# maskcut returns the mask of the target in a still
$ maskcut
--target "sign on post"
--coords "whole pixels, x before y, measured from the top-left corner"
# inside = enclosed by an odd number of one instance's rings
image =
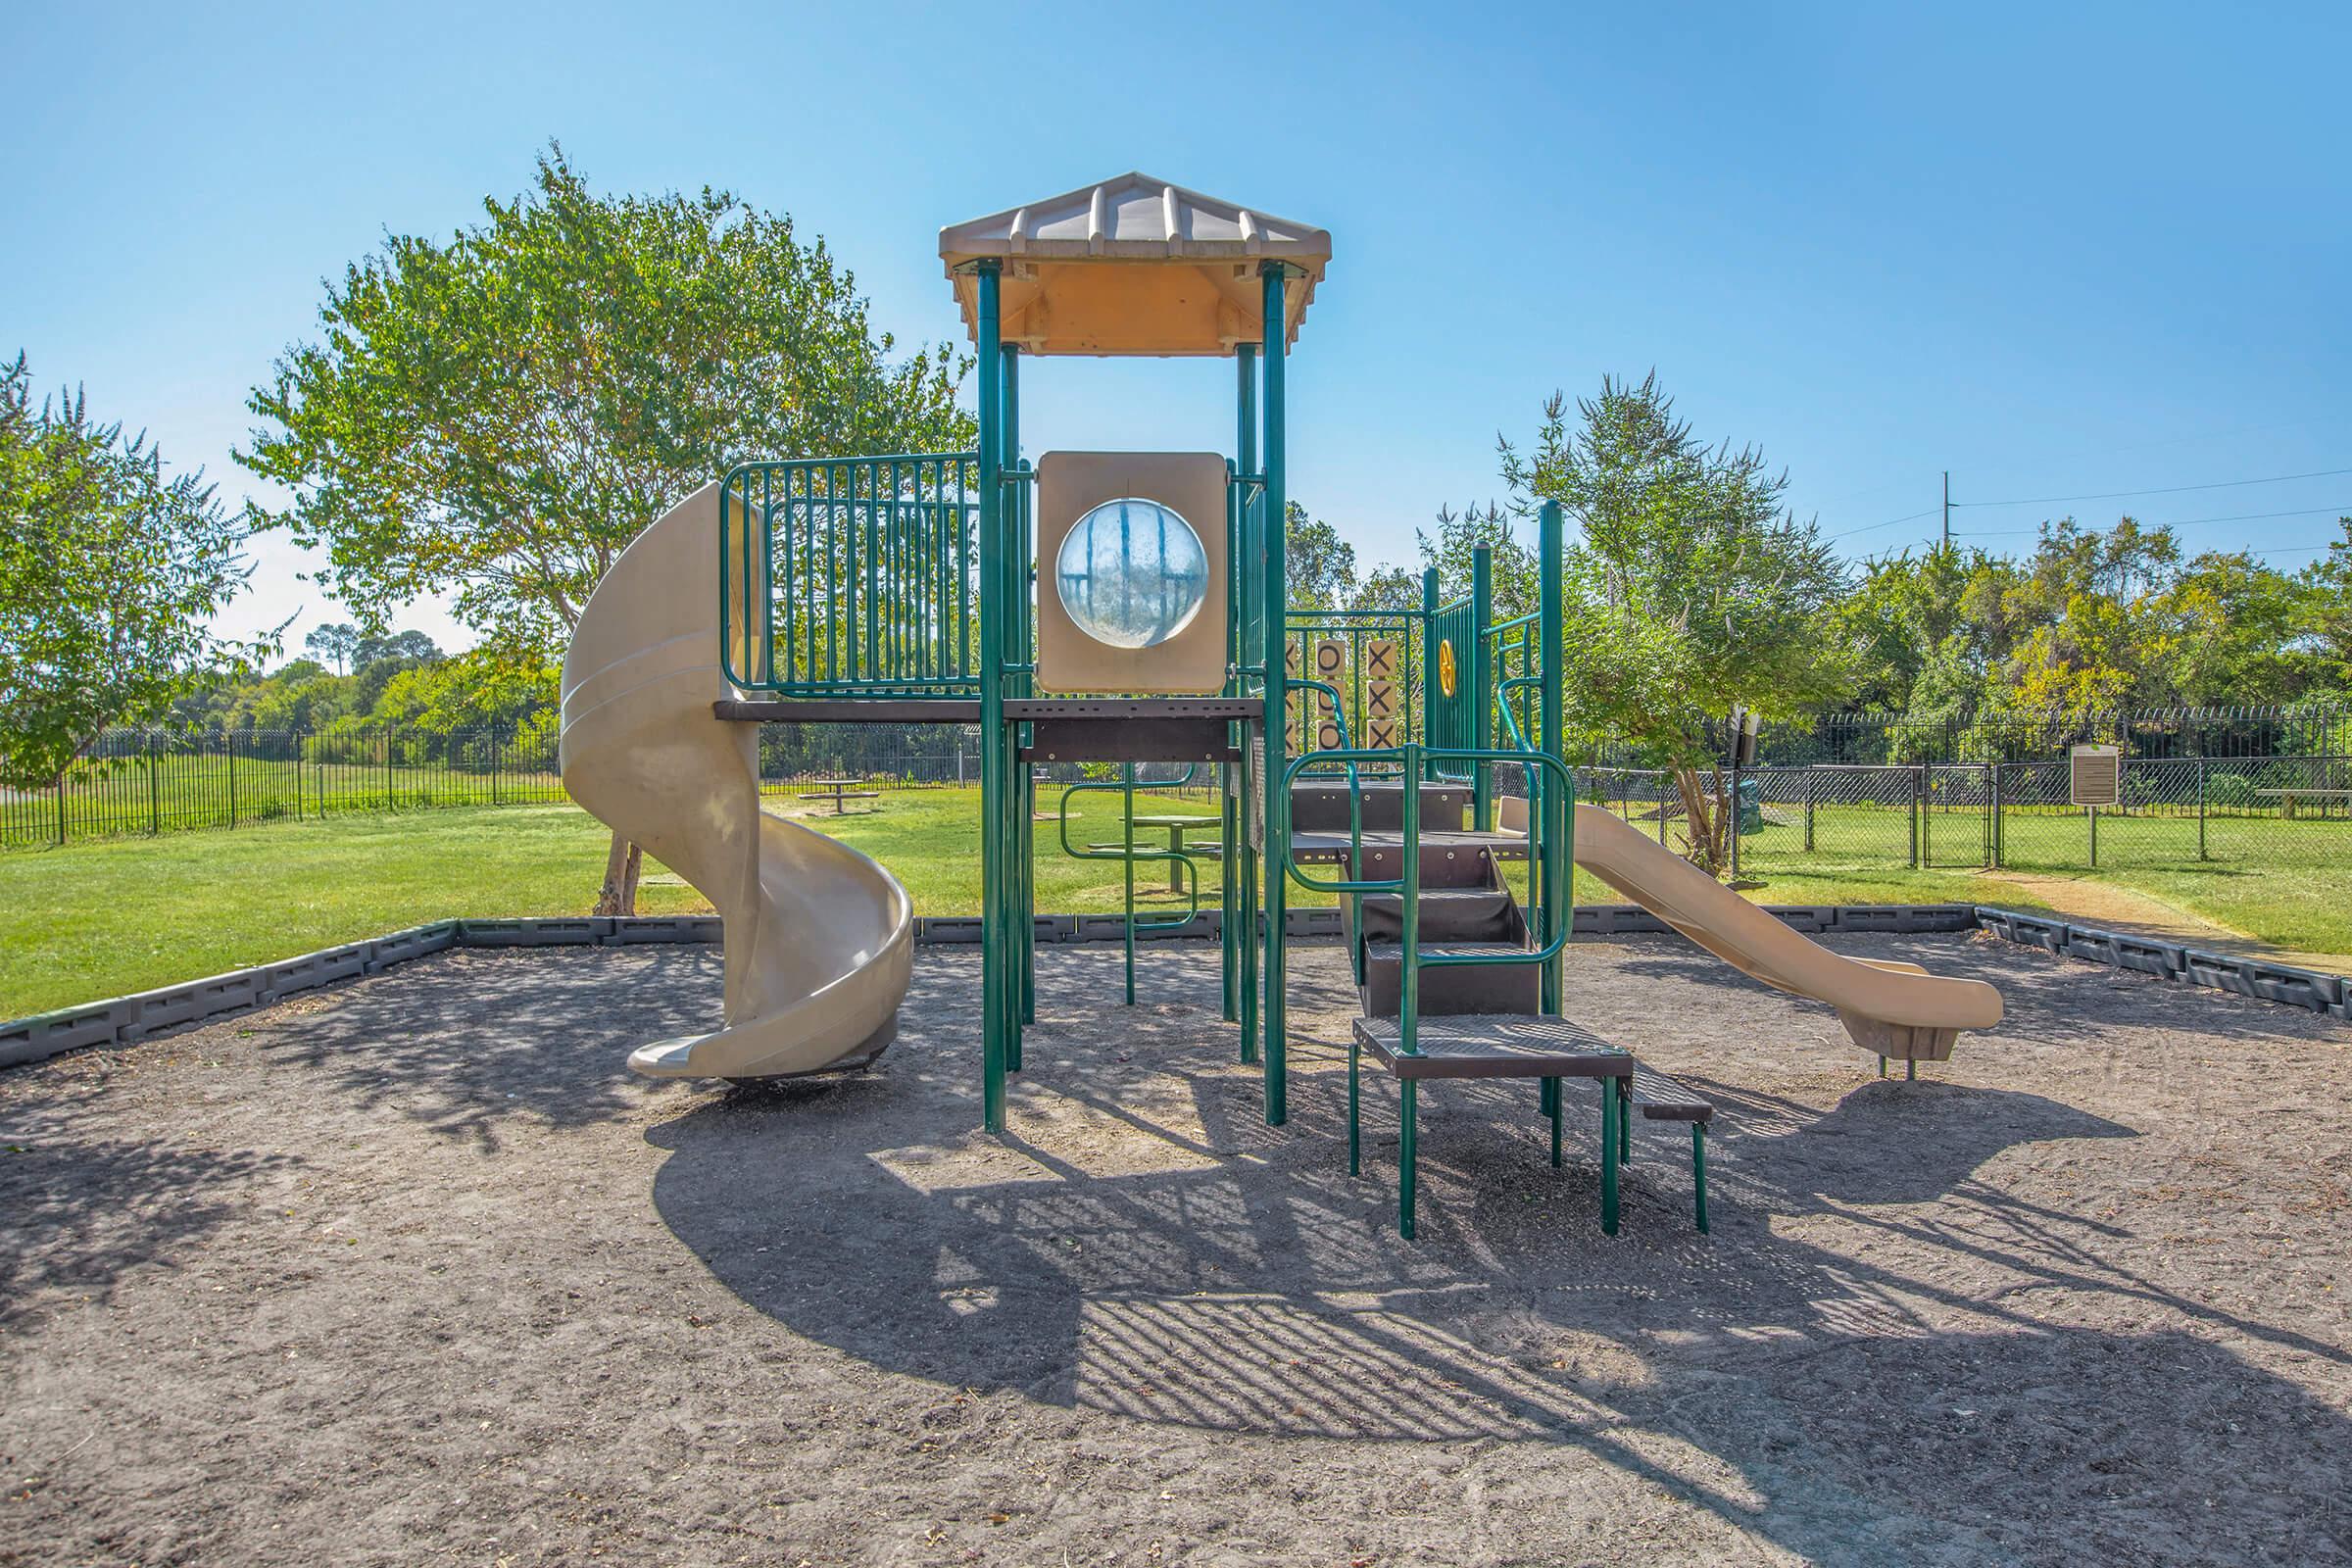
[[[2121,805],[2121,747],[2110,745],[2077,745],[2070,752],[2070,798],[2073,805],[2087,808],[2113,808]]]

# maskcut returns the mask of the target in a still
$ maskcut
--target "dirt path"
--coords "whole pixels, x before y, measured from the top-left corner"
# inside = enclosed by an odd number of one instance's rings
[[[1687,1138],[1638,1124],[1621,1236],[1599,1236],[1590,1096],[1563,1170],[1549,1167],[1528,1086],[1439,1084],[1423,1092],[1421,1241],[1395,1236],[1396,1089],[1368,1083],[1364,1175],[1346,1174],[1345,956],[1294,947],[1292,1124],[1272,1130],[1217,1008],[1214,950],[1171,945],[1149,955],[1138,1007],[1119,1007],[1115,951],[1049,949],[1007,1143],[976,1136],[979,969],[970,951],[925,950],[899,1042],[871,1075],[783,1094],[647,1084],[620,1067],[627,1048],[713,1017],[721,975],[714,948],[455,953],[181,1037],[0,1074],[0,1560],[12,1564],[2311,1564],[2352,1560],[2352,1029],[2306,1013],[2099,969],[1987,940],[1880,938],[1845,945],[1999,983],[2011,1017],[1918,1083],[1879,1082],[1826,1010],[1763,990],[1668,938],[1578,944],[1570,980],[1578,1015],[1716,1099],[1712,1236],[1692,1233]]]
[[[2162,938],[2195,946],[2334,973],[2352,973],[2352,958],[2342,955],[2310,954],[2282,948],[2244,934],[2146,895],[2096,878],[1999,869],[1983,872],[1985,879],[2012,884],[2065,915],[2104,928]]]

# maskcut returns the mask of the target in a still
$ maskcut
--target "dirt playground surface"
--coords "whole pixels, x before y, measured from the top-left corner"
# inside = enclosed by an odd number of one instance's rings
[[[1547,1166],[1532,1087],[1439,1085],[1424,1095],[1422,1241],[1394,1234],[1395,1086],[1371,1080],[1365,1177],[1345,1174],[1345,960],[1337,948],[1295,949],[1293,1121],[1272,1131],[1218,1014],[1213,949],[1147,949],[1139,1007],[1118,1007],[1116,949],[1048,949],[1009,1146],[979,1138],[976,954],[926,949],[899,1043],[871,1076],[779,1094],[643,1083],[621,1066],[628,1048],[715,1016],[715,948],[457,954],[168,1040],[0,1074],[0,1553],[6,1563],[1640,1564],[2321,1563],[2352,1559],[2352,1030],[2312,1015],[1957,937],[1843,944],[1995,981],[2011,1017],[1919,1083],[1880,1082],[1826,1009],[1761,990],[1669,938],[1579,944],[1570,969],[1574,1012],[1714,1097],[1713,1236],[1692,1233],[1687,1137],[1639,1123],[1622,1235],[1599,1236],[1592,1092],[1564,1170]]]

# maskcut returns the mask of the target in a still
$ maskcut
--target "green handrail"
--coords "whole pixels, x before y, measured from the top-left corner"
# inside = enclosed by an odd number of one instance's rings
[[[1399,1051],[1407,1055],[1417,1054],[1418,971],[1424,967],[1494,967],[1545,963],[1563,952],[1573,927],[1573,917],[1563,919],[1543,946],[1520,953],[1482,955],[1424,954],[1419,947],[1419,810],[1403,808],[1399,876],[1388,879],[1361,879],[1328,885],[1305,876],[1297,865],[1295,849],[1286,850],[1286,871],[1303,885],[1346,893],[1397,892],[1400,900],[1400,961]],[[1562,760],[1539,751],[1493,748],[1425,748],[1414,742],[1401,747],[1407,780],[1418,778],[1422,763],[1446,760],[1465,762],[1510,761],[1534,765],[1556,775],[1565,800],[1575,799],[1574,770]],[[1352,751],[1316,753],[1324,761],[1344,761],[1350,765],[1387,757],[1383,752]],[[1548,857],[1554,847],[1544,840],[1531,809],[1530,855]],[[1293,787],[1306,757],[1287,765],[1283,786]],[[1351,808],[1351,819],[1361,819],[1359,804]],[[1353,845],[1360,858],[1359,833]],[[1360,789],[1351,776],[1351,792]]]

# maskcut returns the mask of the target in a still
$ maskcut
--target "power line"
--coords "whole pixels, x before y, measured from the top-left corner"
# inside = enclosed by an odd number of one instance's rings
[[[1882,522],[1829,536],[1830,541],[1840,539],[1935,515],[1939,509],[1929,509],[1924,511]]]
[[[1952,502],[1952,506],[1973,508],[2055,504],[2081,501],[2120,499],[2141,496],[2172,494],[2282,482],[2320,477],[2352,474],[2352,467],[2295,474],[2132,491],[1989,501]]]
[[[2157,520],[2143,523],[2144,527],[2184,527],[2215,523],[2326,514],[2352,514],[2352,503],[2347,505],[2259,514],[2235,514],[2185,519]],[[2038,526],[2034,528],[1966,531],[1954,536],[1963,538],[2007,537],[2036,534],[2041,531]]]

